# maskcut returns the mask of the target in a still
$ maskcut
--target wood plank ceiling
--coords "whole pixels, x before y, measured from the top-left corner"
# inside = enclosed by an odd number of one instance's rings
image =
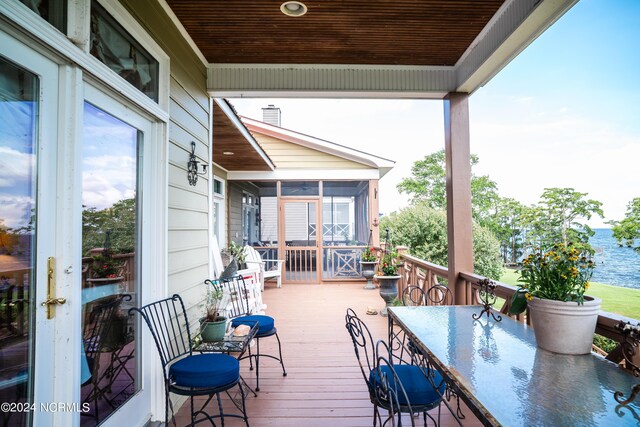
[[[210,63],[321,64],[343,64],[453,66],[500,7],[505,0],[303,0],[309,11],[302,17],[288,17],[280,11],[281,0],[214,0],[210,1],[168,0],[170,6],[196,44]]]
[[[264,160],[245,138],[242,134],[221,109],[218,105],[214,105],[213,124],[213,161],[227,170],[240,171],[267,171],[271,170]],[[233,153],[232,155],[224,155],[225,151]]]

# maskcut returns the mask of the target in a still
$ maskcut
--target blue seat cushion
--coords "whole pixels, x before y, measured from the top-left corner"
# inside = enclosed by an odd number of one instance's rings
[[[200,388],[214,388],[223,386],[238,381],[240,376],[239,365],[239,361],[235,358],[225,354],[209,353],[188,356],[176,362],[170,366],[169,372],[169,376],[178,386]]]
[[[446,387],[441,376],[438,372],[431,370],[433,384],[437,385],[440,395],[434,388],[431,383],[424,375],[422,371],[418,366],[405,364],[393,366],[399,380],[406,393],[409,403],[398,387],[398,394],[397,398],[400,405],[407,405],[408,402],[411,406],[427,406],[437,404],[441,399],[440,394],[444,393]],[[380,370],[386,377],[392,389],[396,389],[395,380],[388,366],[381,366]],[[382,386],[379,378],[377,369],[370,371],[369,381],[376,387]]]
[[[274,320],[272,317],[264,315],[249,315],[236,318],[232,320],[232,326],[235,327],[241,325],[246,325],[253,326],[257,321],[259,326],[258,327],[257,336],[263,335],[273,330],[274,328]]]

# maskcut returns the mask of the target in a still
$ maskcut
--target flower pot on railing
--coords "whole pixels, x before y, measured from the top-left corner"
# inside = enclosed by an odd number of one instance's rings
[[[534,329],[537,345],[541,348],[555,353],[577,355],[590,353],[601,303],[601,299],[588,296],[584,296],[584,303],[558,301],[545,299],[535,298],[528,302],[529,312]]]
[[[379,281],[380,287],[379,291],[380,295],[385,302],[385,307],[379,312],[383,316],[387,316],[387,308],[392,305],[393,300],[397,297],[397,283],[401,276],[397,275],[392,276],[382,275],[375,275],[374,277]]]
[[[375,270],[377,261],[364,261],[360,260],[361,270],[361,274],[363,278],[367,279],[367,283],[363,289],[374,289],[376,288],[372,280],[375,274]]]

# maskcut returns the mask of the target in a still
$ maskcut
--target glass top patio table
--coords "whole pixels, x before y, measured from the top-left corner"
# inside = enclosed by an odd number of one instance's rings
[[[640,380],[616,365],[594,354],[577,356],[559,355],[536,347],[533,329],[506,316],[499,322],[484,317],[477,321],[472,320],[472,314],[480,312],[481,306],[437,306],[433,307],[389,307],[389,322],[400,326],[460,394],[463,400],[485,425],[530,426],[640,426],[640,404],[637,400],[625,407],[614,400],[614,391],[622,391],[627,398],[631,390]]]
[[[239,336],[232,335],[234,333],[227,333],[222,340],[210,342],[202,342],[193,349],[193,351],[202,352],[208,352],[235,353],[239,353],[236,357],[240,359],[248,347],[249,343],[255,336],[259,328],[258,322],[254,322],[247,334]]]

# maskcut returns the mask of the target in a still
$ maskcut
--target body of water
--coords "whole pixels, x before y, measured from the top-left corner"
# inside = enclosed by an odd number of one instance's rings
[[[633,248],[625,247],[619,247],[615,238],[613,237],[611,229],[594,229],[595,234],[589,241],[592,246],[598,251],[596,254],[596,261],[597,265],[592,278],[592,281],[618,286],[640,289],[640,254],[635,252]]]

